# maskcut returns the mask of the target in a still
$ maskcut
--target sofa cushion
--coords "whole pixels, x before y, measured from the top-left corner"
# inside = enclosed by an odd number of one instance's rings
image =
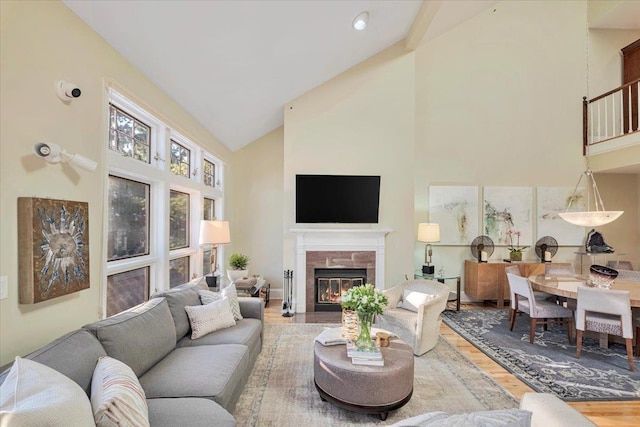
[[[227,298],[222,299],[205,305],[187,306],[185,308],[189,318],[192,331],[191,339],[196,339],[215,331],[228,328],[233,326],[237,323],[234,318]]]
[[[400,308],[401,308],[415,312],[418,312],[418,307],[436,298],[438,296],[430,294],[414,291],[410,289],[405,289],[403,292],[403,296],[401,302]]]
[[[175,348],[175,326],[165,298],[154,298],[147,302],[122,313],[106,319],[83,326],[94,333],[102,344],[108,355],[123,362],[131,368],[138,377],[142,375]]]
[[[27,359],[16,357],[15,361],[0,389],[0,425],[5,426],[38,427],[43,426],[54,426],[83,427],[95,425],[88,396],[78,384],[63,374],[43,364]]]
[[[243,345],[230,344],[211,346],[197,346],[185,348],[177,348],[140,378],[140,382],[148,398],[181,397],[200,397],[214,400],[223,407],[228,408],[234,397],[237,387],[243,388],[245,374],[251,369],[247,347]]]
[[[519,409],[504,409],[502,410],[480,411],[476,412],[450,415],[444,412],[435,412],[427,413],[401,421],[392,425],[392,427],[414,426],[425,427],[447,427],[452,426],[497,427],[501,426],[510,427],[529,427],[531,422],[531,412]]]
[[[184,284],[167,291],[153,294],[151,298],[166,298],[174,323],[176,331],[176,341],[189,334],[191,330],[189,320],[185,310],[185,306],[193,306],[201,304],[198,292],[199,286],[191,284]]]
[[[249,346],[251,348],[259,344],[262,330],[262,322],[256,319],[248,318],[237,321],[235,327],[218,330],[197,339],[192,339],[188,336],[183,338],[177,343],[177,347],[189,347],[203,345],[234,344],[241,344]]]
[[[153,427],[174,427],[178,426],[193,427],[234,427],[236,423],[232,415],[218,404],[211,400],[200,398],[182,398],[178,399],[170,398],[158,398],[156,399],[148,399],[149,414],[150,422]],[[188,419],[188,423],[184,422]]]
[[[92,384],[91,403],[97,427],[115,427],[123,425],[131,425],[142,427],[149,426],[148,408],[145,395],[134,372],[128,366],[116,359],[106,356],[100,358],[94,372]]]
[[[30,359],[50,367],[72,379],[84,390],[87,395],[90,395],[92,375],[99,357],[106,355],[106,352],[94,334],[84,329],[80,329],[68,333],[24,357],[26,359]],[[0,377],[0,383],[2,383],[9,370],[7,370]]]

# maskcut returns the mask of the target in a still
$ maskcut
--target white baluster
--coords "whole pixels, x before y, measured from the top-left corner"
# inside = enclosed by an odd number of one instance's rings
[[[608,127],[608,111],[607,98],[609,97],[605,97],[604,99],[603,97],[604,107],[604,120],[605,134],[605,138],[603,139],[607,139],[609,138]]]
[[[597,103],[597,111],[598,115],[597,130],[598,140],[599,142],[602,138],[601,125],[601,109],[600,105],[601,105],[600,99]]]
[[[611,94],[612,100],[612,133],[614,137],[618,135],[616,131],[616,121],[617,123],[616,116],[616,110],[615,105],[616,107],[615,98],[615,93]]]
[[[623,95],[623,91],[619,91],[620,97],[620,115],[619,113],[620,121],[620,130],[619,135],[623,135],[624,133],[624,112]]]
[[[632,116],[633,118],[632,111],[632,96],[631,85],[627,86],[628,96],[628,133],[630,133],[633,131],[632,128]]]

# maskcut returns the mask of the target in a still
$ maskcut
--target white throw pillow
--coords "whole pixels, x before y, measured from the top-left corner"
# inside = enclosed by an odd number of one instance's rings
[[[44,426],[57,427],[84,427],[94,425],[94,421],[90,401],[84,390],[75,382],[61,373],[47,366],[29,359],[17,357],[4,382],[0,387],[0,425],[5,426],[36,427]]]
[[[191,339],[196,339],[215,331],[233,326],[236,324],[228,299],[226,297],[222,299],[205,305],[195,306],[184,306],[189,318],[192,331]]]
[[[412,311],[417,312],[419,306],[436,298],[436,295],[423,293],[407,289],[406,288],[403,293],[401,308]]]
[[[238,300],[237,291],[235,285],[232,283],[220,292],[215,292],[207,290],[198,290],[202,304],[209,304],[212,302],[217,301],[225,297],[227,297],[235,320],[239,320],[243,319],[240,309]]]
[[[145,427],[150,425],[146,397],[137,377],[131,368],[121,361],[108,356],[104,356],[99,359],[93,374],[91,389],[91,401],[96,427],[128,426]]]

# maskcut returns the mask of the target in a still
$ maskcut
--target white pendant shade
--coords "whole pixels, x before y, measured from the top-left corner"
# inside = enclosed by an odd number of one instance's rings
[[[575,225],[589,227],[595,227],[607,224],[615,220],[622,215],[623,211],[589,211],[585,212],[571,212],[557,213],[564,220]]]

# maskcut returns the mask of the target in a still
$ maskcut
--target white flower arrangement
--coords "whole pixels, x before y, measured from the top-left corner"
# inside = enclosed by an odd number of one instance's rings
[[[388,304],[388,299],[386,295],[369,283],[362,286],[355,286],[342,293],[341,298],[341,304],[344,309],[351,310],[358,312],[365,312],[369,313],[382,314],[384,309]]]

